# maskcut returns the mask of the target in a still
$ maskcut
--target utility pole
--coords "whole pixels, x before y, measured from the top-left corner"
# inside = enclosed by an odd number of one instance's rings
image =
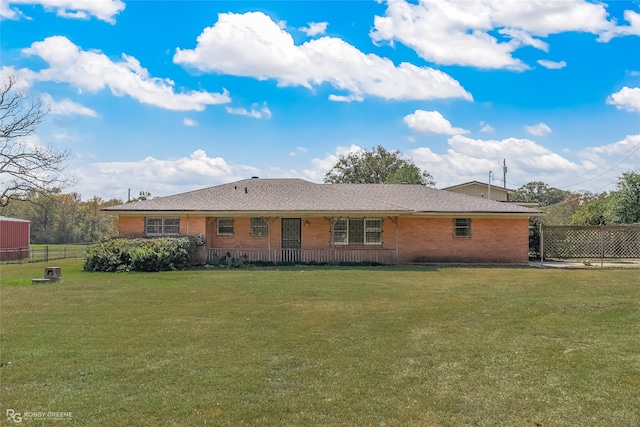
[[[491,200],[491,180],[493,175],[492,171],[489,171],[489,175],[488,192],[488,199]]]
[[[505,191],[507,187],[506,176],[507,172],[506,159],[503,159],[503,183]]]

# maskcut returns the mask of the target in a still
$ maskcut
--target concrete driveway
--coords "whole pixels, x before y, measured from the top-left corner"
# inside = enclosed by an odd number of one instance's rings
[[[572,259],[562,260],[555,259],[551,260],[544,260],[543,263],[539,260],[529,262],[529,266],[540,268],[565,268],[574,269],[579,268],[583,269],[594,268],[640,268],[640,259],[630,259],[608,260],[601,261],[600,259],[590,259],[578,260]]]

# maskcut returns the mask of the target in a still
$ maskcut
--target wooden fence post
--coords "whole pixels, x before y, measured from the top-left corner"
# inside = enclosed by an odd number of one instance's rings
[[[540,248],[541,264],[541,268],[544,268],[544,227],[542,223],[540,225]]]

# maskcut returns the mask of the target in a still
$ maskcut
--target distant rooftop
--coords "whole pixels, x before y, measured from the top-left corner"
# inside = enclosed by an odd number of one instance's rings
[[[490,185],[487,183],[476,181],[472,181],[468,182],[443,188],[441,189],[444,190],[450,190],[459,188],[472,185],[477,185],[487,187]],[[516,190],[505,188],[499,185],[493,185],[492,183],[491,188],[494,189],[494,188],[498,189],[512,193],[516,191]]]

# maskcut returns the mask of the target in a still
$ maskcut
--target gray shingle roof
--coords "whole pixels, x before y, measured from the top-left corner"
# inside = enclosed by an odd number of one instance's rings
[[[184,193],[105,208],[106,211],[126,213],[165,212],[284,212],[288,211],[313,213],[318,212],[375,212],[389,214],[442,213],[453,212],[535,215],[541,211],[501,202],[497,202],[417,185],[397,184],[318,184],[299,179],[248,179]]]

